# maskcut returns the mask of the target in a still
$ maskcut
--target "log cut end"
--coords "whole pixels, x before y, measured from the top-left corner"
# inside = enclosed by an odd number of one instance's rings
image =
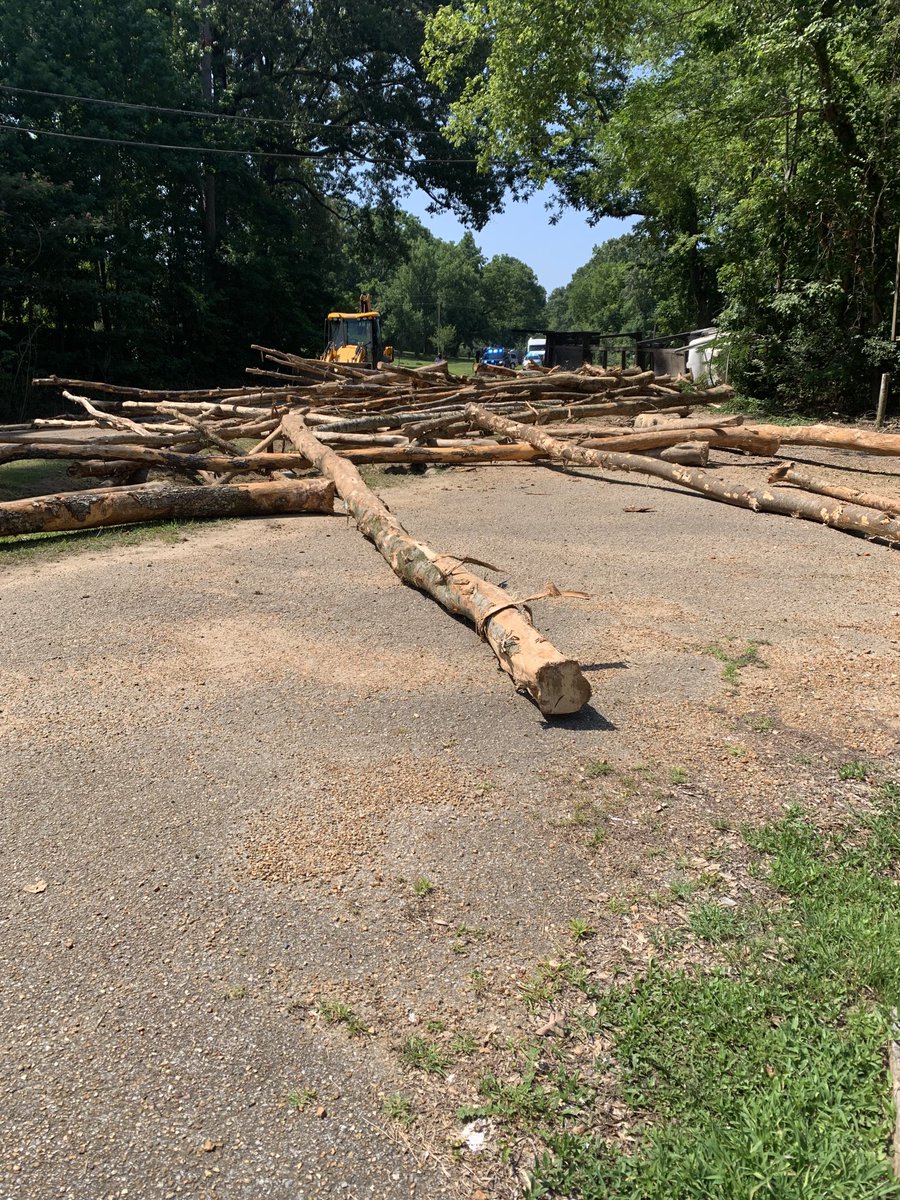
[[[578,712],[590,699],[592,690],[577,661],[561,657],[557,660],[543,663],[525,685],[541,712],[548,717],[570,715]]]

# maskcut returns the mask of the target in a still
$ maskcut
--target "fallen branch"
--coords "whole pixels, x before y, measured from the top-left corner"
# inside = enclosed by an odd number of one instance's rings
[[[561,715],[579,711],[590,697],[591,689],[577,662],[564,657],[537,630],[506,592],[466,570],[458,558],[439,554],[412,538],[378,497],[365,484],[355,467],[321,444],[298,415],[288,414],[283,421],[282,428],[299,452],[333,482],[363,535],[370,539],[401,580],[427,593],[452,613],[465,617],[486,637],[500,664],[517,686],[526,689],[545,715]]]

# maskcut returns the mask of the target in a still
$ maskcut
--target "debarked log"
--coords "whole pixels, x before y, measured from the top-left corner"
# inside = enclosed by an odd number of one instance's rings
[[[373,543],[394,571],[405,583],[427,593],[447,610],[470,621],[488,641],[499,662],[517,686],[527,691],[545,715],[560,715],[578,712],[590,697],[591,689],[577,662],[564,656],[542,636],[508,593],[465,569],[464,560],[438,553],[412,538],[388,508],[366,485],[354,466],[320,443],[297,415],[287,414],[282,427],[299,452],[333,482],[363,535]]]
[[[774,513],[815,522],[871,538],[879,538],[892,543],[900,543],[900,521],[871,508],[837,502],[827,503],[815,497],[797,492],[775,492],[769,488],[749,488],[709,474],[703,470],[667,463],[636,454],[584,448],[553,439],[536,428],[517,423],[491,413],[476,405],[468,405],[465,413],[473,425],[488,432],[529,442],[552,459],[580,466],[597,467],[608,470],[640,473],[665,480],[718,501],[756,512]]]
[[[828,496],[862,506],[876,509],[896,515],[900,513],[900,499],[863,491],[808,474],[796,468],[793,463],[785,463],[776,468],[768,477],[769,482],[774,484],[791,483],[804,490]]]
[[[334,485],[328,480],[309,479],[230,485],[213,487],[155,484],[132,488],[114,488],[72,492],[25,499],[0,504],[0,536],[45,532],[68,531],[165,519],[191,519],[306,512],[333,513]]]

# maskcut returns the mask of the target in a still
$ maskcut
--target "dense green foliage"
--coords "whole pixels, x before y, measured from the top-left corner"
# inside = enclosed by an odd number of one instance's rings
[[[739,381],[754,394],[786,401],[866,408],[876,373],[890,357],[886,341],[900,198],[900,14],[893,0],[740,0],[681,6],[676,0],[641,0],[630,6],[603,0],[584,6],[572,0],[457,0],[432,18],[426,54],[433,80],[449,85],[465,73],[469,81],[454,108],[456,136],[480,145],[482,160],[522,171],[534,185],[554,180],[565,200],[594,214],[641,217],[634,235],[653,261],[657,328],[705,326],[717,317],[733,331],[733,362]]]
[[[433,7],[404,0],[284,4],[277,0],[86,0],[25,0],[0,7],[1,123],[70,135],[65,139],[0,129],[0,391],[8,411],[20,411],[28,377],[38,372],[181,383],[240,380],[250,341],[318,352],[324,315],[338,293],[352,291],[363,279],[347,278],[354,262],[378,278],[398,256],[394,202],[414,183],[480,225],[502,196],[503,172],[477,173],[470,152],[450,145],[442,131],[447,103],[419,65],[424,15]],[[136,142],[237,151],[227,154],[152,148]],[[63,99],[13,89],[60,93]],[[177,110],[215,113],[214,120]],[[111,101],[104,106],[71,97]]]
[[[530,1196],[582,1200],[798,1200],[900,1200],[900,1182],[892,1176],[887,1152],[891,1125],[885,1050],[900,989],[900,896],[895,875],[900,858],[900,787],[890,782],[877,789],[875,815],[827,837],[799,810],[747,838],[761,854],[759,869],[776,895],[769,903],[728,910],[709,898],[689,914],[692,934],[715,947],[724,965],[708,972],[671,970],[661,960],[632,984],[598,990],[571,968],[566,974],[593,1000],[580,1017],[582,1034],[612,1048],[608,1059],[601,1049],[596,1070],[552,1055],[545,1044],[528,1051],[517,1080],[486,1079],[482,1086],[485,1103],[474,1110],[541,1138],[549,1148],[536,1162]],[[596,1136],[595,1080],[613,1078],[631,1114],[637,1141],[625,1155],[615,1141]]]

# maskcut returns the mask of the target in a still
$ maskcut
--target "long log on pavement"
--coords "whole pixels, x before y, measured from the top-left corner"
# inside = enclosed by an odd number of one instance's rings
[[[64,493],[0,503],[0,536],[56,531],[68,531],[164,519],[188,519],[304,512],[333,513],[334,485],[328,480],[309,479],[229,485],[213,488],[197,486],[154,484],[131,488],[123,487]]]
[[[793,463],[785,463],[773,470],[768,477],[769,482],[774,484],[791,483],[804,490],[824,495],[862,506],[876,509],[896,515],[900,513],[900,498],[893,498],[878,494],[859,490],[818,477],[812,476],[796,468]]]
[[[871,538],[880,538],[892,543],[900,543],[900,521],[871,508],[841,503],[828,504],[797,492],[774,493],[769,487],[757,489],[736,485],[698,469],[676,465],[635,454],[582,448],[551,438],[539,430],[495,415],[475,405],[469,405],[466,410],[472,424],[483,430],[528,442],[552,459],[581,466],[596,467],[608,470],[640,473],[665,480],[716,500],[756,512],[768,512],[812,521]]]
[[[517,686],[526,690],[545,715],[560,715],[578,712],[590,697],[591,689],[577,662],[562,655],[538,631],[506,591],[469,572],[458,558],[440,554],[412,538],[381,500],[367,487],[355,467],[321,444],[297,415],[287,414],[282,427],[299,452],[333,483],[364,536],[372,542],[402,581],[425,592],[452,613],[467,618],[485,636],[500,664]]]
[[[744,426],[745,429],[765,437],[777,438],[781,445],[817,446],[859,451],[867,454],[889,456],[900,456],[900,434],[879,432],[824,424],[805,426],[785,426],[754,424]]]

